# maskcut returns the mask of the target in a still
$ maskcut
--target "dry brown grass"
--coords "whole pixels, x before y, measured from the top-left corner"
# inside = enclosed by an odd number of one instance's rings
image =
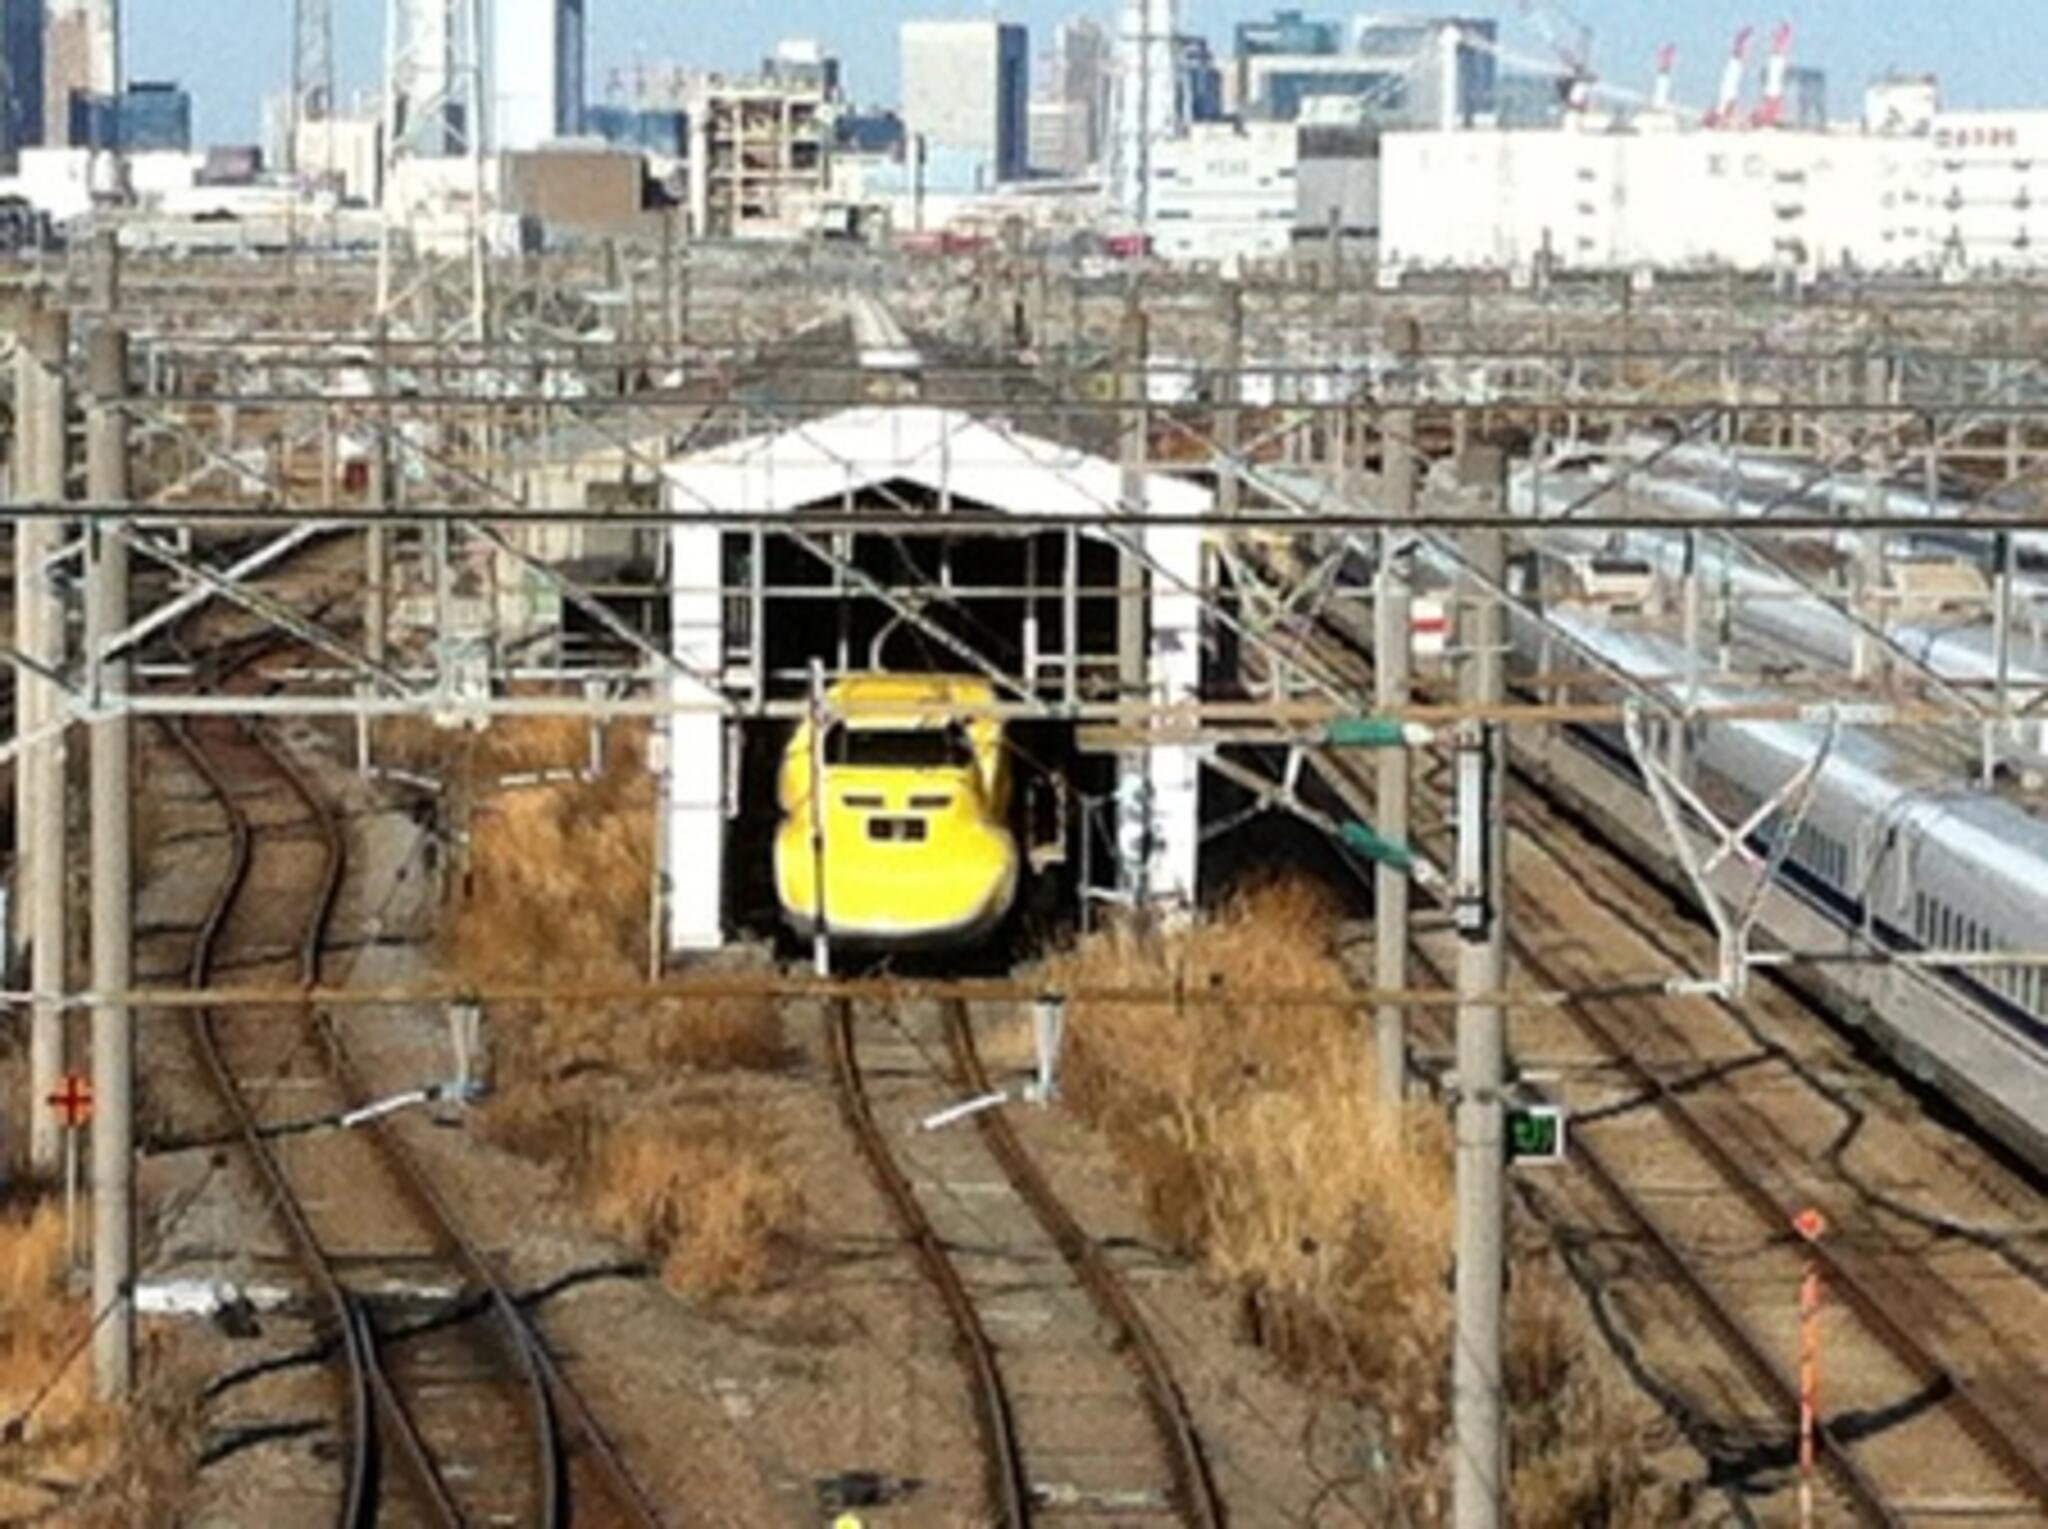
[[[0,1425],[11,1430],[0,1442],[0,1523],[46,1516],[70,1524],[94,1526],[169,1521],[173,1505],[186,1489],[194,1453],[190,1378],[152,1353],[143,1356],[144,1390],[126,1410],[103,1407],[93,1397],[90,1364],[83,1350],[88,1324],[87,1307],[64,1289],[65,1234],[61,1206],[45,1201],[0,1208]]]
[[[779,1274],[796,1242],[803,1206],[768,1130],[719,1115],[710,1125],[673,1091],[688,1073],[781,1067],[790,1055],[777,1008],[767,999],[690,995],[694,979],[685,974],[659,1004],[546,1002],[492,1007],[493,1093],[482,1114],[487,1132],[517,1151],[556,1164],[599,1226],[661,1261],[671,1283],[698,1293],[725,1294],[767,1284]],[[466,880],[444,928],[441,955],[449,974],[483,991],[508,982],[631,982],[646,971],[656,794],[644,762],[644,730],[614,728],[598,779],[514,787],[478,802]],[[478,734],[465,759],[476,779],[583,762],[587,739],[581,725],[520,721]]]
[[[1105,1130],[1142,1186],[1158,1231],[1240,1290],[1254,1335],[1301,1377],[1370,1400],[1382,1422],[1385,1449],[1418,1489],[1429,1479],[1444,1420],[1443,1362],[1448,1336],[1443,1284],[1450,1260],[1450,1186],[1445,1135],[1434,1113],[1418,1109],[1392,1122],[1377,1112],[1371,1041],[1338,1002],[1350,985],[1330,946],[1330,913],[1312,888],[1292,883],[1258,888],[1188,931],[1151,941],[1122,930],[1089,940],[1055,963],[1054,982],[1064,986],[1140,986],[1172,981],[1206,993],[1267,989],[1331,993],[1331,1008],[1245,1004],[1076,1004],[1064,1084],[1073,1107]]]
[[[1450,1136],[1440,1107],[1419,1103],[1392,1120],[1378,1107],[1370,1030],[1340,1000],[1352,986],[1334,950],[1334,914],[1314,888],[1289,882],[1255,889],[1192,928],[1160,939],[1107,931],[1052,962],[1055,986],[1180,986],[1212,995],[1275,989],[1332,995],[1332,1005],[1076,1003],[1064,1084],[1070,1104],[1106,1133],[1143,1190],[1156,1230],[1240,1293],[1251,1335],[1299,1378],[1359,1400],[1378,1421],[1389,1512],[1427,1523],[1444,1513],[1453,1229]],[[1627,1485],[1637,1474],[1621,1441],[1597,1433],[1614,1409],[1574,1357],[1576,1340],[1552,1282],[1517,1279],[1514,1331],[1518,1522],[1549,1525],[1631,1521]]]
[[[778,1159],[776,1139],[751,1117],[724,1111],[709,1119],[644,1114],[604,1138],[593,1173],[593,1214],[600,1227],[662,1261],[664,1277],[673,1286],[708,1296],[762,1290],[789,1268],[798,1250],[794,1232],[804,1209],[792,1181]]]
[[[378,765],[433,776],[445,776],[459,768],[480,782],[511,775],[563,770],[582,771],[589,763],[591,748],[588,722],[571,717],[531,717],[499,722],[478,732],[467,727],[443,728],[424,716],[379,719],[373,726],[372,758]],[[626,730],[613,728],[615,737]]]

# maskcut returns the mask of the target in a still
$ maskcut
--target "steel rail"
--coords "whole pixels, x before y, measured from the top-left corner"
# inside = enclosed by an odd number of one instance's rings
[[[215,1011],[203,1008],[194,1011],[193,1035],[216,1090],[227,1107],[300,1259],[328,1306],[348,1374],[350,1451],[339,1523],[346,1529],[369,1529],[378,1516],[379,1435],[371,1420],[371,1404],[393,1435],[425,1503],[442,1525],[457,1529],[465,1523],[412,1420],[400,1403],[379,1357],[375,1335],[358,1300],[343,1285],[284,1170],[265,1136],[221,1042]],[[189,970],[195,987],[206,984],[227,919],[245,889],[254,857],[254,829],[218,766],[202,745],[181,726],[168,725],[166,731],[211,792],[229,821],[230,864],[196,935]],[[300,953],[302,975],[317,964],[317,949],[338,888],[341,868],[331,839],[320,894],[306,918]]]
[[[975,1117],[981,1136],[1007,1177],[1057,1248],[1115,1337],[1115,1343],[1139,1377],[1174,1480],[1182,1519],[1200,1529],[1221,1529],[1227,1520],[1199,1435],[1167,1357],[1121,1277],[1103,1257],[1096,1243],[1072,1216],[1000,1108],[980,1110]],[[954,1065],[971,1096],[984,1097],[994,1092],[974,1038],[965,1002],[950,1000],[942,1005]]]
[[[1845,1299],[1865,1328],[1923,1384],[1941,1393],[1969,1437],[2021,1488],[2041,1504],[2048,1505],[2048,1469],[2029,1442],[1986,1405],[1976,1388],[1906,1327],[1883,1296],[1859,1273],[1851,1255],[1823,1240],[1808,1244],[1807,1254],[1823,1269],[1829,1290]],[[1795,1207],[1779,1199],[1757,1173],[1744,1165],[1719,1134],[1710,1129],[1660,1071],[1647,1067],[1623,1036],[1581,1004],[1565,1005],[1565,1013],[1660,1111],[1767,1226],[1782,1234],[1792,1223]],[[1548,966],[1523,939],[1510,934],[1510,944],[1530,971],[1544,972]]]
[[[2022,1432],[1993,1411],[1967,1377],[1958,1373],[1909,1329],[1892,1307],[1897,1296],[1888,1299],[1859,1271],[1855,1255],[1823,1240],[1812,1244],[1808,1252],[1823,1270],[1830,1290],[1843,1297],[1866,1328],[1923,1384],[1941,1392],[1966,1433],[2021,1489],[2048,1506],[2048,1464],[2034,1443],[2036,1432]],[[1744,1165],[1721,1136],[1711,1129],[1661,1071],[1651,1067],[1614,1027],[1579,1003],[1563,1006],[1566,1014],[1687,1139],[1761,1219],[1781,1229],[1790,1225],[1794,1207],[1780,1200],[1758,1174]],[[1511,933],[1519,957],[1532,972],[1555,975],[1531,947]],[[1637,935],[1676,955],[1653,931],[1636,929]],[[1526,821],[1515,826],[1541,844],[1544,836]],[[1846,1221],[1836,1213],[1837,1231]]]
[[[947,1310],[975,1398],[978,1427],[982,1436],[988,1492],[998,1521],[1008,1529],[1023,1529],[1032,1522],[1033,1498],[1022,1462],[1011,1403],[996,1361],[995,1352],[970,1294],[875,1118],[858,1061],[853,1001],[839,1000],[828,1006],[829,1039],[841,1112],[901,1230]]]
[[[370,1135],[408,1194],[475,1283],[484,1290],[526,1385],[536,1446],[536,1495],[540,1524],[557,1529],[571,1522],[571,1503],[558,1409],[564,1402],[575,1415],[582,1440],[613,1505],[634,1525],[658,1526],[663,1522],[609,1437],[547,1349],[539,1331],[489,1257],[463,1227],[415,1153],[385,1121],[371,1122]],[[316,1018],[332,1071],[352,1107],[362,1105],[371,1094],[330,1015],[322,1011]],[[307,808],[339,834],[333,815],[309,775],[287,752],[263,743],[264,752]]]

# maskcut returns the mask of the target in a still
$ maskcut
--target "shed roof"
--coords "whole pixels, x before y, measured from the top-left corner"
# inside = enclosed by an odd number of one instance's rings
[[[1134,512],[1122,502],[1122,468],[1106,458],[953,409],[919,405],[857,408],[671,461],[666,471],[670,508],[773,515],[836,501],[848,493],[902,481],[1000,512],[1105,517]],[[1212,491],[1182,478],[1149,473],[1146,506],[1154,514],[1198,516],[1213,507]]]

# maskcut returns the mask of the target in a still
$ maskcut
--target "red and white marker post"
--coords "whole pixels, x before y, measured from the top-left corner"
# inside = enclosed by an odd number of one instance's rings
[[[79,1184],[79,1139],[81,1131],[91,1120],[93,1111],[93,1091],[89,1076],[74,1072],[63,1075],[58,1087],[48,1094],[45,1101],[57,1118],[63,1130],[65,1173],[65,1204],[67,1271],[76,1267],[79,1258],[77,1205]]]

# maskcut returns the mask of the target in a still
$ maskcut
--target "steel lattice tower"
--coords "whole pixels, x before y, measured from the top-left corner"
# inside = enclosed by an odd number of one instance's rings
[[[304,124],[331,120],[335,110],[335,75],[332,0],[292,0],[292,68],[285,154],[286,169],[299,171],[299,131]]]
[[[486,195],[483,158],[489,137],[485,59],[485,0],[386,0],[386,53],[383,86],[384,135],[381,195],[382,227],[378,273],[378,313],[388,316],[403,293],[397,271],[401,244],[411,244],[422,220],[436,221],[450,212],[445,185],[414,185],[406,170],[411,161],[456,158],[468,160],[467,195],[460,200],[459,217],[467,223],[469,294],[467,328],[480,336],[485,325],[487,267],[483,246]],[[412,279],[431,281],[433,262],[428,262]]]

